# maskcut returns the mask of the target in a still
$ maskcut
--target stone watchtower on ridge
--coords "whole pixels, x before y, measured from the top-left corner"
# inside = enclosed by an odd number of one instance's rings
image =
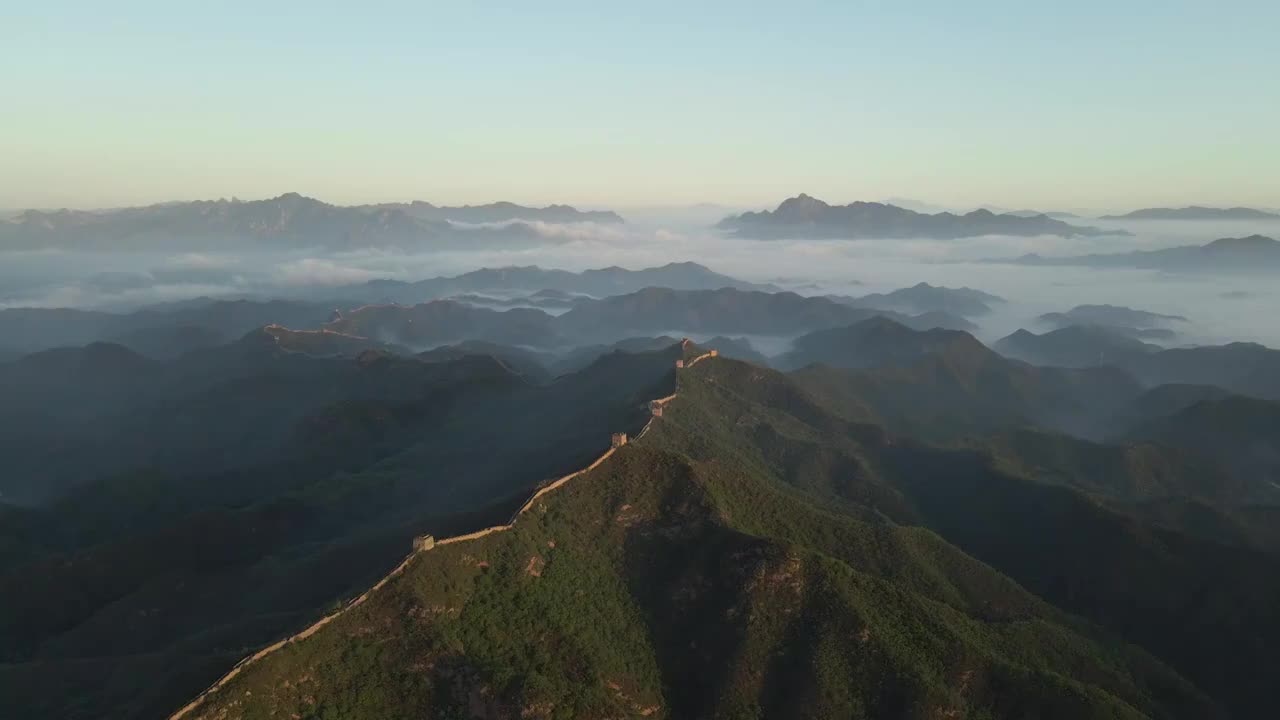
[[[413,542],[413,551],[423,551],[432,549],[435,545],[435,538],[431,535],[423,535],[414,537]]]
[[[626,445],[628,440],[626,433],[613,433],[611,436],[611,447],[616,449]]]

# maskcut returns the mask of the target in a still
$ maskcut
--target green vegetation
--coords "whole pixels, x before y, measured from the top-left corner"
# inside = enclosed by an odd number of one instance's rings
[[[826,411],[782,375],[721,358],[682,372],[679,396],[643,439],[620,450],[610,461],[539,500],[509,531],[420,553],[402,576],[310,637],[254,663],[196,710],[194,717],[671,718],[1212,718],[1258,706],[1245,681],[1226,687],[1159,644],[1163,660],[1122,639],[1124,629],[1090,607],[1072,607],[1095,622],[1079,619],[1044,601],[1057,595],[1041,578],[983,543],[1023,542],[1019,554],[1033,561],[1054,544],[1011,535],[1051,511],[1082,512],[1085,532],[1109,521],[1123,531],[1107,538],[1135,562],[1151,547],[1123,520],[1071,489],[1036,483],[993,470],[980,454],[904,445],[875,427],[853,424]],[[985,506],[1008,513],[1017,505],[1029,515],[1006,531]],[[1069,582],[1099,579],[1068,561],[1056,570]],[[1117,572],[1104,557],[1094,559],[1100,573]],[[1149,595],[1133,586],[1134,597],[1145,607]],[[948,517],[946,503],[965,505]],[[1113,611],[1120,600],[1104,589]],[[1193,543],[1170,535],[1162,543]]]
[[[269,346],[220,348],[163,365],[148,363],[132,400],[104,402],[113,414],[92,419],[94,427],[137,448],[147,463],[131,468],[133,458],[108,446],[84,445],[67,462],[125,467],[67,491],[57,502],[38,508],[0,506],[0,664],[1,717],[154,718],[172,711],[254,649],[303,627],[328,609],[367,588],[403,558],[416,534],[454,535],[506,521],[536,485],[582,466],[608,448],[611,429],[636,433],[649,418],[646,400],[671,393],[677,346],[645,354],[612,354],[544,386],[529,384],[492,359],[472,356],[434,364],[375,353],[354,360],[283,355]],[[29,383],[15,399],[32,404],[58,397],[41,389],[74,394],[48,364],[42,385]],[[71,357],[94,362],[102,348]],[[135,358],[107,347],[108,360]]]

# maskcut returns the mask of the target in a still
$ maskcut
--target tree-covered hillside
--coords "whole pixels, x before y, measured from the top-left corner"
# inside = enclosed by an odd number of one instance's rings
[[[1259,653],[1230,654],[1247,639],[1229,623],[1208,634],[1220,605],[1248,618],[1254,647],[1264,647],[1277,630],[1272,598],[1280,576],[1270,558],[1154,529],[1098,505],[1077,491],[1000,472],[981,452],[929,449],[833,415],[783,375],[733,360],[711,359],[679,373],[679,394],[645,436],[593,471],[542,497],[507,531],[419,553],[404,574],[319,631],[253,664],[195,708],[192,717],[530,717],[1221,718],[1262,708],[1274,661]],[[1216,580],[1213,595],[1152,611],[1172,586],[1202,577]]]

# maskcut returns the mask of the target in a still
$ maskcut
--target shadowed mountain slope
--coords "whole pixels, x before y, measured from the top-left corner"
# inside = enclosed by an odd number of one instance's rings
[[[12,509],[13,521],[0,536],[0,591],[12,598],[0,610],[0,689],[8,710],[26,717],[157,717],[229,668],[247,649],[303,625],[330,604],[373,582],[404,555],[414,534],[465,532],[507,518],[537,484],[580,466],[609,447],[609,430],[637,432],[649,416],[646,400],[670,394],[676,347],[645,354],[613,354],[544,386],[528,385],[489,357],[471,356],[439,364],[369,352],[354,361],[286,355],[271,362],[289,362],[305,407],[262,396],[262,384],[247,398],[212,380],[207,394],[171,399],[172,408],[157,417],[180,418],[188,443],[202,437],[220,402],[229,409],[257,404],[271,409],[287,440],[254,463],[240,457],[232,470],[193,461],[102,476],[41,509]],[[211,447],[241,449],[238,442],[207,436]],[[248,434],[262,422],[233,414]],[[214,366],[227,366],[227,358],[206,360]],[[240,359],[251,367],[262,360]]]
[[[1001,357],[967,333],[941,330],[916,331],[879,317],[847,328],[819,332],[797,339],[795,351],[777,360],[782,368],[801,368],[793,378],[817,397],[829,398],[831,410],[855,420],[874,420],[896,430],[939,439],[1027,425],[1036,425],[1087,437],[1099,436],[1098,419],[1111,416],[1141,392],[1139,384],[1122,371],[1111,368],[1066,369],[1037,367]]]
[[[992,310],[991,305],[1005,303],[1004,299],[991,294],[965,287],[961,288],[936,287],[924,282],[908,288],[903,288],[887,293],[880,293],[840,300],[856,306],[892,310],[909,314],[941,312],[963,317],[974,317],[989,314]]]
[[[1038,365],[1070,368],[1091,367],[1105,365],[1128,366],[1130,358],[1160,351],[1160,346],[1145,343],[1122,332],[1100,326],[1071,325],[1038,335],[1021,329],[995,343],[993,348],[1006,357]]]
[[[476,293],[509,296],[515,293],[527,294],[545,291],[602,297],[632,293],[648,287],[663,287],[679,290],[712,290],[726,287],[744,290],[777,291],[775,286],[751,283],[718,273],[700,264],[689,262],[674,262],[661,266],[632,270],[614,266],[575,272],[530,266],[486,268],[451,277],[437,277],[414,282],[379,280],[337,288],[334,295],[369,303],[393,303],[412,304],[464,294]]]
[[[861,443],[881,447],[876,435],[828,416],[770,371],[714,358],[683,373],[678,396],[648,434],[593,471],[538,500],[511,530],[426,551],[364,603],[313,634],[249,665],[189,717],[258,717],[329,712],[345,717],[448,716],[521,717],[822,717],[949,716],[1069,718],[1216,717],[1223,711],[1159,661],[1053,608],[926,530],[887,524],[870,512],[872,503],[906,521],[916,513],[908,500],[859,461]],[[792,461],[811,457],[806,473]]]

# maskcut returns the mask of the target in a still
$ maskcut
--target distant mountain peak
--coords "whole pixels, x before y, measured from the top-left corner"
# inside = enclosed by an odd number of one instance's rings
[[[1221,208],[1193,205],[1179,208],[1145,208],[1122,214],[1102,216],[1101,219],[1124,220],[1280,220],[1280,214],[1252,208],[1242,207]]]
[[[805,193],[802,193],[792,198],[788,198],[778,205],[773,213],[785,216],[806,217],[812,214],[831,207],[830,205]]]
[[[1280,242],[1266,236],[1256,234],[1239,238],[1222,238],[1203,245],[1188,245],[1155,250],[1141,250],[1127,252],[1060,257],[1047,257],[1036,255],[1025,255],[1012,260],[993,259],[988,262],[1005,262],[1045,266],[1073,266],[1150,269],[1194,273],[1272,273],[1280,268]]]
[[[945,212],[926,214],[892,205],[860,201],[837,207],[803,193],[785,200],[772,211],[748,212],[724,218],[717,226],[742,236],[763,239],[801,238],[832,239],[884,238],[889,239],[951,239],[984,235],[1034,236],[1038,235],[1075,236],[1123,234],[1127,232],[1072,225],[1043,215],[1029,217],[996,214],[984,208],[962,215]]]
[[[1236,238],[1220,238],[1209,243],[1205,249],[1217,249],[1240,248],[1251,249],[1268,248],[1280,246],[1280,242],[1272,238],[1258,234],[1254,234],[1249,236]]]

